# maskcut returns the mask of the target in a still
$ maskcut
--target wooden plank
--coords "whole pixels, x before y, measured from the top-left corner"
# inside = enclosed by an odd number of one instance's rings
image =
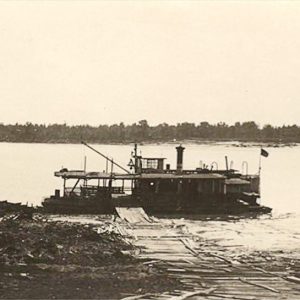
[[[275,289],[265,285],[259,284],[252,282],[249,281],[244,278],[240,278],[240,282],[241,281],[248,284],[258,287],[271,291],[275,293],[279,293],[279,291]]]
[[[215,288],[210,288],[210,289],[194,291],[193,292],[189,292],[177,297],[173,297],[169,299],[172,300],[184,300],[193,296],[199,296],[197,295],[203,296],[207,296],[211,294],[215,291]]]

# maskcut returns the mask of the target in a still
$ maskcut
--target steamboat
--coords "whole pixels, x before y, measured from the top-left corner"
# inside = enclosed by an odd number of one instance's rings
[[[129,163],[130,171],[120,165],[89,145],[83,142],[83,144],[103,157],[111,166],[110,172],[89,172],[85,170],[69,170],[64,168],[53,174],[63,179],[63,188],[62,193],[56,189],[54,195],[44,199],[42,204],[45,211],[51,213],[107,214],[114,214],[117,207],[142,207],[146,213],[153,215],[218,215],[223,214],[227,215],[244,214],[259,214],[270,213],[272,209],[259,204],[260,194],[260,175],[247,175],[228,167],[228,160],[225,156],[226,169],[218,170],[204,166],[190,170],[183,170],[183,156],[185,148],[180,145],[176,147],[177,155],[177,161],[176,168],[171,169],[170,164],[165,164],[165,158],[143,157],[138,154],[136,143]],[[113,171],[113,167],[117,167],[123,171],[119,174]]]

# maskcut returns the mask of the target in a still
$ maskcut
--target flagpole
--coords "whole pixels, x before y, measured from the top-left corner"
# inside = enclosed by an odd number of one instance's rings
[[[267,157],[268,157],[269,153],[260,146],[260,151],[259,156],[260,154],[259,161],[259,172],[258,170],[259,184],[258,188],[259,190],[259,195],[261,191],[260,190],[260,178],[262,166],[261,159],[263,158],[261,158],[262,156]]]
[[[259,157],[259,169],[258,173],[260,177],[261,169],[261,157],[262,155],[261,154],[262,150],[262,146],[260,146]]]
[[[259,157],[259,163],[258,178],[258,193],[260,198],[261,192],[261,186],[260,182],[261,178],[260,179],[261,171],[261,158],[262,154],[261,156],[262,150],[262,146],[260,146]]]

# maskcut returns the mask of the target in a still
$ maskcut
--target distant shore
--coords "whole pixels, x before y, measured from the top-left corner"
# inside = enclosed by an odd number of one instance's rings
[[[260,144],[285,145],[291,146],[295,143],[300,143],[300,127],[296,125],[285,125],[277,127],[270,125],[258,126],[254,121],[241,123],[237,121],[233,126],[222,122],[215,124],[211,124],[207,122],[201,122],[198,124],[186,122],[173,125],[165,123],[153,126],[149,125],[145,119],[130,125],[126,125],[122,122],[118,124],[93,126],[89,125],[46,124],[33,124],[29,122],[25,124],[4,124],[0,123],[0,142],[23,143],[52,143],[77,144],[83,141],[93,144],[130,144],[135,142],[140,143],[199,143],[240,143],[246,145],[250,143]]]

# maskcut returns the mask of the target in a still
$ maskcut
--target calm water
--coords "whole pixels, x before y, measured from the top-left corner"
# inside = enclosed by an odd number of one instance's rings
[[[273,208],[272,217],[263,218],[255,220],[242,220],[235,222],[221,222],[212,221],[205,224],[195,221],[188,221],[193,232],[205,237],[221,236],[225,244],[240,244],[246,247],[264,250],[269,248],[276,249],[285,249],[298,256],[300,247],[300,186],[299,182],[300,162],[300,146],[295,147],[267,148],[270,155],[266,158],[262,157],[261,186],[262,204]],[[1,169],[0,178],[1,182],[0,189],[0,199],[15,202],[31,203],[38,206],[41,202],[42,198],[52,194],[55,188],[62,188],[61,180],[53,176],[53,172],[63,167],[71,169],[82,169],[85,154],[87,158],[87,171],[94,171],[105,170],[105,161],[98,155],[82,145],[48,144],[22,144],[0,143]],[[243,161],[247,161],[249,166],[249,173],[257,173],[260,149],[256,147],[242,148],[224,144],[206,145],[185,144],[186,149],[184,153],[184,169],[199,167],[201,161],[206,164],[210,164],[215,161],[220,168],[225,168],[224,155],[228,156],[233,168],[240,169]],[[148,145],[140,146],[143,156],[165,157],[171,168],[175,167],[176,156],[175,145],[165,144],[163,145]],[[125,167],[128,163],[133,146],[128,145],[93,145],[100,151]]]

